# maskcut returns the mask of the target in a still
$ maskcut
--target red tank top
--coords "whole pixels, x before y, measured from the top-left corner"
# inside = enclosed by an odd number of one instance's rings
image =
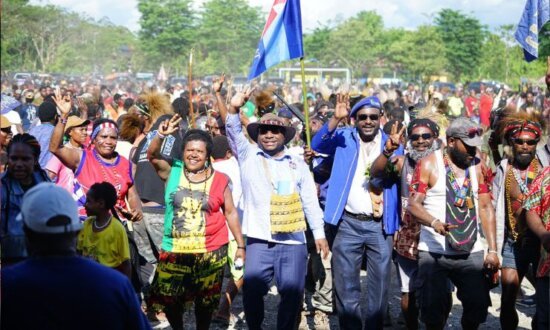
[[[118,155],[114,163],[110,164],[105,162],[100,158],[95,149],[92,150],[86,149],[83,152],[81,161],[75,173],[75,177],[82,188],[84,193],[87,193],[91,186],[96,183],[105,182],[111,183],[115,188],[117,192],[117,206],[126,209],[126,204],[125,200],[129,189],[133,184],[131,163],[124,157]]]

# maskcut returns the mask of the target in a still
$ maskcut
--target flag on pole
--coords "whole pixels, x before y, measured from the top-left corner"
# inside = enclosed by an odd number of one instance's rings
[[[248,80],[255,78],[264,72],[269,68],[283,61],[303,57],[302,30],[301,17],[300,0],[274,0],[271,10],[268,17],[257,48],[249,74]]]
[[[524,50],[524,54],[526,62],[530,62],[538,58],[538,52],[539,40],[538,35],[544,24],[550,20],[550,0],[527,0],[526,5],[515,34],[515,38]]]

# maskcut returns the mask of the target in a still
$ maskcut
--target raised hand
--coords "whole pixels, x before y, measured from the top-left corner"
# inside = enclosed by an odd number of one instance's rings
[[[219,93],[221,90],[225,81],[225,73],[222,73],[222,74],[218,79],[214,80],[213,85],[213,89],[215,93]]]
[[[245,91],[237,92],[232,98],[230,104],[232,107],[237,109],[243,106],[249,98],[253,91],[254,91],[254,87],[248,87],[243,90]]]
[[[177,114],[171,118],[166,120],[161,123],[158,129],[158,133],[165,136],[168,135],[172,134],[178,130],[179,128],[179,123],[181,122],[182,118]]]
[[[63,97],[59,88],[56,88],[53,98],[54,101],[57,107],[60,111],[62,115],[66,116],[70,113],[71,109],[71,102],[69,101],[67,102],[64,97]]]
[[[350,106],[349,99],[349,94],[339,94],[341,93],[337,94],[337,100],[335,109],[334,114],[334,118],[338,120],[339,121],[348,117],[349,115]]]
[[[398,149],[401,140],[404,132],[405,128],[404,124],[403,126],[398,132],[398,122],[396,122],[392,125],[391,129],[390,134],[387,140],[386,139],[385,150],[388,152],[392,152]]]

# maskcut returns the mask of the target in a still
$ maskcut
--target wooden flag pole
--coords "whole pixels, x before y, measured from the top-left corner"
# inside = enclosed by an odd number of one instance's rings
[[[192,77],[192,71],[193,53],[193,49],[194,51],[193,47],[190,52],[189,58],[188,73],[188,79],[189,99],[189,106],[191,118],[191,122],[190,125],[192,129],[196,128],[195,121],[195,114],[193,106],[193,98]]]
[[[303,57],[300,58],[301,73],[302,89],[303,99],[304,117],[305,121],[304,123],[304,127],[306,131],[306,143],[309,148],[311,148],[311,136],[309,124],[309,109],[307,101],[307,90],[305,78],[305,74],[304,61]]]

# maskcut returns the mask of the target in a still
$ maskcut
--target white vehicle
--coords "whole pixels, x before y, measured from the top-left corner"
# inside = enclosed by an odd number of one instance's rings
[[[31,80],[32,78],[32,77],[31,73],[16,73],[13,78],[14,82],[15,80],[18,86],[19,86],[24,84],[27,80]]]

